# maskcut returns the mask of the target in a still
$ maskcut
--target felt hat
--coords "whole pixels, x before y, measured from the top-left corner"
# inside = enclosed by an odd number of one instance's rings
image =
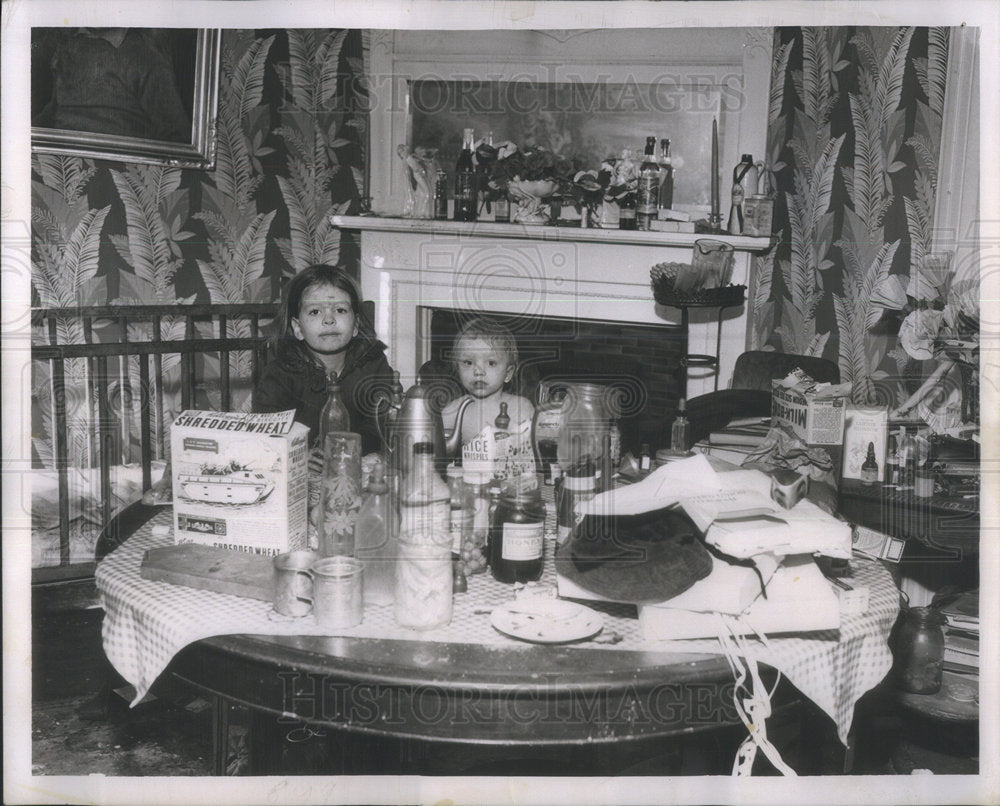
[[[666,508],[636,515],[586,515],[573,529],[568,540],[556,550],[556,572],[588,591],[614,601],[640,603],[662,602],[680,594],[712,571],[712,559],[702,542],[699,530],[682,510]]]

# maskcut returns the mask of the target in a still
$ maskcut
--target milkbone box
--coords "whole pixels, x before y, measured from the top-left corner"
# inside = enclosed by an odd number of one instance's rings
[[[171,452],[175,543],[190,542],[264,555],[272,555],[307,548],[307,464],[308,428],[294,421],[294,411],[263,414],[188,410],[177,417],[171,428]]]
[[[849,398],[851,385],[818,383],[814,381],[800,369],[796,369],[785,378],[772,380],[772,424],[788,426],[806,445],[841,446],[843,441],[846,408]]]

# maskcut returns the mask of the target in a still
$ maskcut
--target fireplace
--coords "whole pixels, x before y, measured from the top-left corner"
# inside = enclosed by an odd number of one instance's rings
[[[664,428],[668,429],[683,391],[684,369],[680,361],[686,351],[684,333],[680,328],[624,323],[611,323],[552,317],[494,313],[492,317],[506,326],[517,338],[520,361],[519,369],[512,384],[516,392],[532,399],[539,382],[555,376],[564,381],[575,380],[611,386],[618,390],[622,413],[620,421],[624,449],[636,452],[643,442],[653,445],[665,444]],[[473,313],[435,307],[427,311],[430,323],[428,338],[431,359],[439,367],[448,366],[455,335],[461,326]]]

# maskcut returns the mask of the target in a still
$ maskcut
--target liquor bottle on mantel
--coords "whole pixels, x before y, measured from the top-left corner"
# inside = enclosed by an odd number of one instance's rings
[[[474,144],[474,131],[471,127],[464,129],[463,146],[456,164],[454,201],[454,221],[476,221],[478,198],[476,176],[472,159]]]
[[[652,221],[656,220],[657,215],[660,180],[660,169],[655,155],[656,143],[656,136],[648,136],[646,140],[644,159],[640,167],[637,196],[636,213],[636,228],[640,230],[650,230]]]
[[[660,166],[660,187],[658,200],[660,209],[672,209],[674,185],[673,167],[670,152],[670,140],[662,137],[660,144],[659,162]]]

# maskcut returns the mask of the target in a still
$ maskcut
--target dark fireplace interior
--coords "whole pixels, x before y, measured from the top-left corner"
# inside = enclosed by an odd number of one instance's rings
[[[517,337],[520,360],[519,369],[512,384],[513,391],[537,402],[536,393],[539,381],[551,379],[596,383],[615,387],[619,390],[622,413],[619,423],[622,433],[623,449],[637,452],[642,443],[648,443],[654,450],[669,443],[669,431],[683,387],[684,370],[680,359],[686,351],[683,332],[677,327],[613,323],[505,314],[487,314],[504,325]],[[450,370],[451,349],[457,332],[472,314],[444,309],[433,309],[431,319],[430,336],[433,365],[438,372]]]

